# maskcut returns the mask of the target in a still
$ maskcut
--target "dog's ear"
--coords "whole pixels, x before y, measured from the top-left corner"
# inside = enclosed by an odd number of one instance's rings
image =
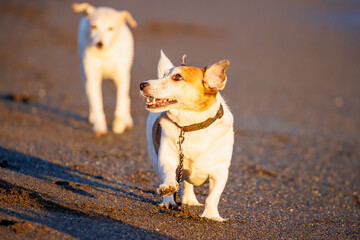
[[[159,79],[163,78],[164,75],[166,71],[174,67],[174,66],[171,62],[163,52],[161,49],[161,54],[158,65],[158,77]]]
[[[227,79],[227,77],[225,73],[227,68],[228,68],[230,62],[227,60],[223,60],[221,61],[216,63],[208,67],[204,67],[204,77],[203,81],[206,88],[210,88],[212,90],[220,90],[224,89]]]
[[[87,15],[91,14],[94,11],[95,7],[87,3],[74,3],[72,6],[73,11],[76,12],[81,12]]]
[[[130,27],[135,28],[137,27],[137,23],[133,17],[132,16],[130,12],[126,11],[121,11],[120,14],[121,18],[127,22]]]

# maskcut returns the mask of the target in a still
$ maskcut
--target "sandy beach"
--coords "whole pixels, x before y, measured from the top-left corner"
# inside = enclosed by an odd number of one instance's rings
[[[96,138],[88,121],[88,104],[80,78],[76,39],[79,16],[70,9],[73,1],[19,0],[5,0],[0,3],[0,239],[360,239],[360,2],[355,0],[253,1],[164,1],[127,0],[88,1],[96,6],[109,6],[117,9],[130,11],[138,23],[138,27],[132,30],[135,42],[135,53],[130,92],[134,128],[121,135],[111,133]],[[235,143],[229,179],[219,204],[220,215],[230,220],[222,223],[199,218],[203,208],[184,206],[176,211],[159,208],[161,198],[155,191],[159,184],[154,173],[148,156],[145,129],[147,114],[144,100],[139,93],[139,82],[155,78],[161,48],[173,62],[180,65],[182,55],[187,54],[187,65],[203,67],[224,59],[230,59],[227,86],[222,92],[234,115]],[[115,104],[115,87],[111,81],[104,81],[103,88],[105,113],[110,128]],[[194,189],[199,200],[203,204],[208,192],[208,183]]]

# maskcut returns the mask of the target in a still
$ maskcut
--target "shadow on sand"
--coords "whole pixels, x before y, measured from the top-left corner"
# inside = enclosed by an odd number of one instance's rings
[[[101,191],[100,189],[109,189],[114,191],[120,193],[122,197],[128,198],[156,205],[156,202],[120,188],[114,187],[109,185],[111,182],[105,179],[102,179],[97,176],[92,176],[87,173],[82,173],[81,171],[72,169],[58,164],[49,162],[42,159],[0,147],[0,166],[19,173],[39,179],[47,181],[52,181],[56,180],[54,183],[65,188],[66,189],[78,194],[84,195],[90,197],[94,197],[90,194],[83,190],[76,189],[69,183],[81,184],[85,184]],[[124,184],[114,183],[124,188],[131,188]],[[93,177],[95,180],[83,177],[81,176]]]
[[[88,214],[84,212],[66,207],[54,202],[34,191],[0,180],[0,191],[2,194],[2,200],[8,201],[5,195],[11,195],[10,198],[14,200],[13,204],[27,204],[36,210],[19,211],[3,208],[0,209],[1,213],[27,221],[32,223],[26,223],[19,221],[2,219],[2,223],[0,227],[7,227],[10,225],[12,230],[18,233],[25,233],[34,227],[34,223],[40,224],[80,239],[138,239],[142,238],[153,239],[171,239],[169,237],[121,222],[99,214]],[[41,214],[36,209],[46,210],[46,214]],[[44,227],[36,231],[45,231]],[[27,227],[22,226],[22,224]]]
[[[87,132],[91,132],[91,127],[89,123],[87,117],[82,116],[76,113],[71,112],[62,110],[56,107],[49,106],[45,104],[38,103],[38,97],[34,95],[29,94],[15,93],[11,93],[9,94],[0,94],[0,99],[5,103],[7,107],[12,109],[14,108],[19,111],[29,114],[34,114],[33,111],[45,113],[47,118],[52,121],[72,128],[78,130],[86,131]],[[89,124],[86,128],[82,123]]]
[[[121,214],[121,210],[113,209],[106,209],[105,213],[99,213],[95,211],[91,211],[91,205],[88,206],[90,212],[88,213],[80,208],[63,206],[53,201],[53,197],[37,193],[36,191],[12,184],[2,179],[0,182],[0,190],[2,196],[2,201],[6,201],[6,195],[9,196],[10,201],[17,201],[23,199],[21,204],[25,204],[27,208],[33,210],[17,212],[10,209],[2,208],[0,211],[5,214],[25,220],[45,225],[49,227],[82,239],[89,239],[89,235],[93,239],[101,238],[110,239],[114,236],[118,239],[124,238],[125,239],[143,237],[161,239],[168,239],[168,238],[146,230],[126,224],[116,219],[112,218],[111,211],[119,211],[116,213]],[[100,191],[108,189],[112,190],[117,193],[116,195],[136,201],[140,201],[155,205],[158,204],[154,201],[143,197],[129,191],[123,189],[133,187],[118,183],[119,188],[110,186],[111,182],[104,179],[100,179],[93,175],[94,180],[89,179],[89,174],[74,170],[64,166],[46,161],[42,159],[0,147],[0,167],[12,171],[39,179],[49,181],[70,191],[75,194],[94,198],[95,196],[85,190],[76,188],[78,185],[85,184]],[[34,213],[34,208],[45,210],[46,214]],[[20,195],[17,198],[16,194]]]

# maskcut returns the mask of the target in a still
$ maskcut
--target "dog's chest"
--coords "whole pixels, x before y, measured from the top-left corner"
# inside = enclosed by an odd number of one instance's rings
[[[215,129],[208,128],[202,130],[191,132],[184,132],[184,140],[182,144],[182,148],[187,157],[195,160],[199,158],[203,154],[210,153],[220,146],[213,146],[219,138],[222,138],[221,134],[217,134]],[[162,115],[153,123],[152,134],[154,147],[157,154],[159,150],[161,138],[161,132],[163,129],[165,133],[164,135],[168,140],[172,142],[174,147],[174,151],[179,151],[179,141],[180,129],[171,123],[169,124],[168,120],[165,120],[165,127],[160,124],[161,119],[165,119]]]
[[[119,68],[116,63],[116,62],[111,59],[103,62],[105,63],[103,64],[102,65],[102,73],[104,78],[113,78],[119,75]]]
[[[211,175],[220,168],[224,168],[228,164],[223,164],[224,159],[222,155],[225,154],[218,154],[225,151],[223,148],[215,143],[219,140],[211,136],[207,136],[207,134],[196,134],[185,134],[185,140],[182,145],[184,157],[183,172],[184,170],[184,177],[187,181],[196,186],[200,185]]]
[[[190,172],[192,176],[197,175],[207,174],[215,169],[220,165],[224,165],[224,156],[231,154],[231,150],[227,147],[234,141],[231,138],[232,129],[226,125],[225,125],[220,122],[216,122],[207,128],[191,132],[185,132],[184,136],[184,140],[181,145],[183,153],[185,157],[184,165],[184,169],[186,169]],[[179,139],[180,129],[173,125],[166,125],[164,130],[166,135],[173,144],[174,148],[174,151],[179,152],[179,147],[178,143]],[[153,136],[157,136],[156,135],[153,131]]]

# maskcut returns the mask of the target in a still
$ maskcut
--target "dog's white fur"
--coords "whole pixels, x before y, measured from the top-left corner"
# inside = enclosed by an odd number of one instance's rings
[[[79,23],[78,36],[78,48],[81,65],[81,74],[88,100],[90,109],[89,120],[93,125],[93,129],[98,136],[107,132],[107,126],[103,106],[102,89],[101,87],[103,79],[112,79],[117,89],[117,96],[115,114],[115,118],[113,124],[113,131],[116,133],[121,133],[128,129],[132,128],[133,122],[130,111],[130,99],[129,95],[130,79],[130,71],[132,66],[134,50],[133,37],[126,23],[135,28],[137,24],[128,11],[117,11],[111,8],[105,7],[100,7],[96,8],[88,3],[73,4],[73,10],[84,14]]]
[[[207,128],[201,130],[185,133],[185,140],[182,146],[185,157],[183,168],[184,172],[182,198],[182,203],[189,205],[201,205],[194,194],[193,185],[197,186],[202,184],[205,180],[209,179],[209,194],[205,202],[205,209],[201,216],[218,221],[225,221],[220,215],[217,207],[228,178],[228,171],[232,155],[234,139],[233,126],[233,117],[223,98],[217,91],[225,87],[226,79],[225,71],[229,62],[225,62],[225,70],[223,61],[208,67],[204,74],[203,87],[209,87],[216,91],[216,97],[211,106],[206,106],[204,110],[191,110],[191,105],[197,105],[190,95],[199,94],[193,84],[189,78],[178,82],[172,79],[177,73],[182,74],[183,67],[175,67],[161,50],[161,55],[158,66],[158,79],[146,81],[146,87],[140,92],[146,97],[177,99],[177,104],[171,104],[167,107],[158,109],[151,109],[147,122],[147,137],[149,154],[155,173],[162,182],[157,192],[175,190],[179,187],[176,180],[176,173],[179,162],[179,151],[177,143],[180,131],[176,125],[164,117],[159,121],[162,129],[159,156],[156,153],[153,142],[153,125],[165,110],[169,118],[180,126],[186,126],[204,121],[215,116],[221,103],[224,109],[224,115]],[[162,207],[176,206],[173,195],[163,196]],[[217,78],[222,72],[225,77],[222,81]]]

